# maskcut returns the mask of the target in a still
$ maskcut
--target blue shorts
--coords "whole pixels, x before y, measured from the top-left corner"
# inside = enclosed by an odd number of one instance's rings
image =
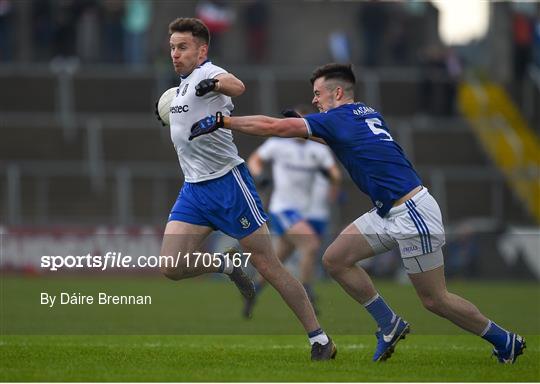
[[[309,224],[314,230],[318,236],[322,238],[325,235],[328,224],[328,220],[314,219],[308,219],[307,221]]]
[[[270,212],[270,222],[272,229],[277,236],[282,236],[294,225],[300,221],[305,220],[303,216],[296,210],[286,210],[279,212]]]
[[[241,239],[251,234],[263,225],[268,218],[262,207],[261,201],[257,193],[251,176],[245,164],[242,163],[223,176],[215,179],[196,183],[185,182],[172,209],[168,220],[185,222],[196,225],[204,226],[219,230],[236,239]]]

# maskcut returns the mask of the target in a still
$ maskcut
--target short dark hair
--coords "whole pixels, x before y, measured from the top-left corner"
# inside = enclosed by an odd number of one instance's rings
[[[310,80],[312,85],[319,78],[324,77],[326,80],[333,79],[341,80],[354,85],[356,81],[355,76],[353,72],[351,64],[346,64],[330,63],[316,68],[313,72]]]
[[[194,18],[177,18],[169,24],[169,34],[171,35],[176,32],[191,32],[194,37],[202,41],[208,45],[210,41],[210,34],[208,28],[200,19]]]

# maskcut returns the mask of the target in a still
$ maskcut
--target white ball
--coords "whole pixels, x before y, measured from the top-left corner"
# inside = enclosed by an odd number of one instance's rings
[[[170,125],[169,115],[170,111],[170,106],[173,100],[176,96],[176,94],[178,87],[173,87],[164,92],[160,98],[158,102],[158,107],[157,105],[159,115],[165,124]]]

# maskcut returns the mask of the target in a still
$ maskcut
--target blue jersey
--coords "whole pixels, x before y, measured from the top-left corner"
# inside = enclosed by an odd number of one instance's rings
[[[374,109],[361,103],[352,103],[343,105],[323,113],[311,114],[304,117],[309,134],[324,139],[350,174],[353,180],[360,190],[369,195],[380,216],[384,217],[392,207],[394,202],[421,184],[420,178],[405,155],[402,149],[393,139],[381,115]]]

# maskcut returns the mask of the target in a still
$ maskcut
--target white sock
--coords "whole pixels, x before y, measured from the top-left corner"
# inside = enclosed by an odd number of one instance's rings
[[[492,321],[490,320],[488,320],[488,323],[486,327],[482,332],[480,335],[481,337],[485,336],[485,335],[491,327],[492,323]]]
[[[329,339],[327,335],[323,332],[322,333],[317,335],[313,337],[309,337],[310,346],[317,342],[318,343],[322,345],[326,345],[329,341]]]
[[[371,304],[381,296],[377,293],[375,293],[377,294],[366,302],[362,304],[365,307],[369,306]]]

